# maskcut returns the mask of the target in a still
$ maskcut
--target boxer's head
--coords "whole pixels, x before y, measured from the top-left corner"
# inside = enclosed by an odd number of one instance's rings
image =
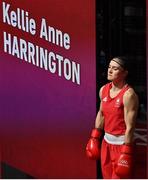
[[[128,60],[127,62],[126,58],[122,57],[115,57],[111,59],[109,65],[108,70],[108,74],[107,79],[111,81],[124,81],[126,78],[128,74]]]

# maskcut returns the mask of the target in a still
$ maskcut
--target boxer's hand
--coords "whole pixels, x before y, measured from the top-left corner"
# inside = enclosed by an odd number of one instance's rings
[[[116,174],[121,178],[130,178],[132,170],[132,146],[128,145],[123,145],[121,151],[121,155],[120,155],[116,165],[115,170]]]
[[[101,149],[100,144],[100,136],[102,135],[102,131],[97,129],[93,129],[91,135],[91,137],[88,142],[86,148],[86,152],[87,156],[91,159],[98,160],[96,159],[100,159],[100,153]]]

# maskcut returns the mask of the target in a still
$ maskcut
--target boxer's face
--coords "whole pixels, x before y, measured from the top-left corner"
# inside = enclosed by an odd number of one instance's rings
[[[116,62],[111,60],[109,64],[108,70],[107,79],[111,81],[121,81],[125,80],[126,74],[127,76],[127,70],[126,72],[122,66],[121,66]]]

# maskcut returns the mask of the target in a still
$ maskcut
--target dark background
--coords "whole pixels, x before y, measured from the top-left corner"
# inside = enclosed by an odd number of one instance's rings
[[[99,91],[100,87],[106,83],[106,75],[108,64],[111,58],[115,56],[125,56],[129,59],[130,69],[128,80],[129,84],[133,87],[138,95],[140,104],[139,109],[136,127],[140,135],[147,134],[147,121],[146,117],[147,101],[146,75],[146,0],[97,0],[96,3],[96,46],[97,44],[96,53],[97,87],[96,91],[97,97],[97,111],[99,107]],[[134,178],[146,178],[146,164],[147,142],[142,143],[137,143],[135,161],[136,159],[136,166]],[[102,178],[100,167],[100,162],[97,163],[98,168],[97,175],[98,178]]]
[[[129,79],[130,84],[133,86],[139,97],[140,104],[139,109],[138,117],[137,121],[138,127],[146,127],[146,118],[147,100],[146,77],[146,0],[96,0],[96,73],[96,87],[97,101],[96,103],[97,111],[99,106],[99,90],[102,85],[106,83],[106,73],[109,60],[114,56],[127,56],[131,64],[131,67]],[[146,178],[146,146],[139,147],[139,148],[138,163],[137,163],[139,167],[135,178]],[[9,166],[5,164],[2,164],[2,178],[34,178]],[[97,162],[97,178],[102,178],[100,167],[100,162]]]
[[[115,56],[125,56],[128,58],[131,65],[129,77],[130,84],[132,84],[139,96],[140,100],[140,104],[146,108],[146,1],[144,0],[113,0],[107,1],[109,0],[100,0],[96,2],[96,38],[97,48],[96,52],[97,56],[96,55],[97,67],[96,65],[97,73],[97,83],[100,86],[105,83],[107,66],[110,59]],[[147,119],[140,119],[145,121]]]

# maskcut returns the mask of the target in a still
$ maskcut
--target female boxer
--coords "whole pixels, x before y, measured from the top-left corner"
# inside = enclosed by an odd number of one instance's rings
[[[103,178],[110,179],[131,178],[132,174],[133,160],[133,139],[135,126],[135,122],[138,109],[138,98],[133,88],[129,86],[126,80],[128,73],[128,63],[126,59],[122,57],[116,57],[111,60],[109,64],[107,78],[110,82],[103,86],[100,90],[100,106],[95,122],[95,127],[92,131],[90,140],[89,140],[86,148],[86,152],[89,157],[95,159],[101,158],[101,166],[102,170]],[[104,137],[101,146],[100,143],[100,138],[102,134],[102,130],[104,130]]]

